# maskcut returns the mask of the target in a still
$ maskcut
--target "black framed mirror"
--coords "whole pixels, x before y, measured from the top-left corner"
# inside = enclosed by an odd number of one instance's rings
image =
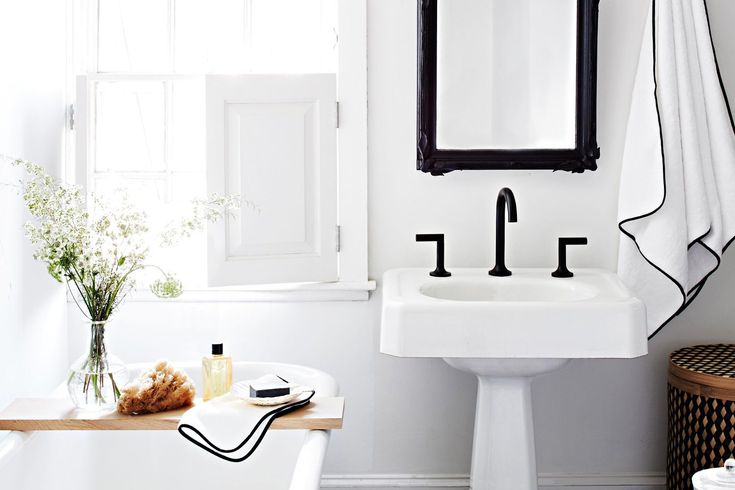
[[[545,169],[578,172],[596,169],[599,150],[596,139],[596,111],[598,10],[599,0],[418,0],[418,100],[417,123],[417,169],[438,176],[456,170],[516,169],[523,170]]]

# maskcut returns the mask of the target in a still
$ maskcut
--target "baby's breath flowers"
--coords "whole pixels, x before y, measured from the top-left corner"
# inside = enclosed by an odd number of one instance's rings
[[[243,200],[238,196],[223,196],[213,195],[206,199],[194,199],[192,202],[193,206],[191,215],[183,217],[175,224],[171,224],[161,233],[161,246],[167,247],[177,245],[181,240],[189,237],[194,233],[203,229],[204,225],[208,222],[213,223],[224,217],[225,214],[231,214],[240,208],[240,204]],[[248,201],[244,201],[247,206],[256,209],[254,205]]]
[[[157,296],[161,298],[175,298],[179,296],[183,293],[183,289],[181,281],[172,276],[166,275],[164,280],[154,280],[150,287],[151,291]]]
[[[33,257],[46,263],[49,274],[59,282],[65,282],[82,312],[91,322],[106,322],[135,284],[135,273],[151,265],[145,263],[149,250],[150,239],[146,213],[135,208],[124,194],[92,196],[93,205],[89,211],[83,194],[77,186],[59,183],[38,164],[21,160],[12,162],[26,171],[28,178],[22,181],[22,196],[34,220],[25,225],[26,236],[36,247]],[[194,200],[191,215],[168,227],[161,234],[161,246],[171,246],[201,230],[207,222],[214,222],[239,207],[240,197],[212,195],[207,199]],[[155,281],[150,287],[153,293],[162,298],[174,298],[182,293],[182,283],[170,274],[153,265],[162,272],[163,279]]]

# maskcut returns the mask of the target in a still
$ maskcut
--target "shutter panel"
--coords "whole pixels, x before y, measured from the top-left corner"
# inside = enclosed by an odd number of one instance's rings
[[[208,227],[208,281],[210,286],[335,281],[339,278],[335,231],[338,217],[338,184],[336,115],[336,76],[332,74],[309,75],[247,75],[206,77],[206,143],[208,192],[222,194],[238,194],[255,205],[255,209],[244,205],[237,218],[230,217]]]

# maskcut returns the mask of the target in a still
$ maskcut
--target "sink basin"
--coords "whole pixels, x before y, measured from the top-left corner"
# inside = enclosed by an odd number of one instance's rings
[[[452,269],[452,277],[430,277],[426,269],[395,269],[384,274],[381,337],[381,352],[400,357],[441,357],[452,367],[476,375],[478,386],[473,445],[471,482],[473,490],[537,490],[537,482],[530,383],[533,377],[557,369],[573,358],[632,358],[647,354],[647,333],[644,304],[630,294],[614,273],[596,269],[575,269],[573,278],[552,278],[550,269],[514,269],[509,277],[489,276],[486,269]]]
[[[577,282],[538,280],[534,277],[519,277],[507,279],[491,280],[483,276],[463,278],[446,281],[437,281],[424,284],[418,288],[421,294],[432,298],[459,301],[530,302],[559,301],[563,302],[587,299],[595,296],[596,290],[590,286]]]
[[[512,277],[490,277],[485,269],[452,269],[452,276],[447,278],[430,277],[425,269],[397,269],[389,271],[384,275],[381,339],[381,352],[401,357],[518,358],[631,358],[647,354],[647,340],[644,304],[630,294],[614,273],[598,269],[575,269],[573,278],[552,278],[550,269],[514,269]]]

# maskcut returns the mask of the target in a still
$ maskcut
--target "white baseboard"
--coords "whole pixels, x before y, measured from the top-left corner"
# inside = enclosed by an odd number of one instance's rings
[[[358,474],[354,475],[324,475],[321,485],[322,489],[330,489],[349,490],[353,489],[370,490],[377,490],[411,488],[441,490],[469,489],[469,476],[460,474]],[[539,488],[561,490],[665,490],[665,475],[661,473],[642,473],[639,474],[539,474]]]

